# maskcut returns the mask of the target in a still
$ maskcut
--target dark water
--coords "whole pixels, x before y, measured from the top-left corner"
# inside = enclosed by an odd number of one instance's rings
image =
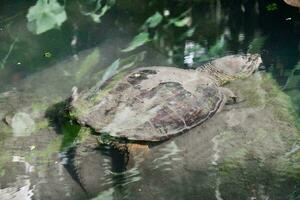
[[[51,110],[54,104],[60,102],[69,96],[72,86],[76,85],[82,88],[92,85],[104,77],[104,71],[110,74],[118,71],[112,69],[113,63],[120,62],[120,69],[126,65],[137,66],[165,65],[183,68],[192,68],[205,61],[225,55],[240,53],[260,53],[267,72],[271,74],[283,92],[290,96],[295,113],[300,113],[300,20],[299,9],[289,6],[282,1],[229,0],[225,1],[218,0],[164,1],[120,0],[58,1],[54,0],[22,1],[2,0],[0,4],[0,119],[18,112],[31,112],[35,110]],[[26,137],[15,137],[3,123],[0,128],[1,139],[0,158],[0,199],[83,199],[98,196],[98,199],[268,199],[300,199],[299,172],[289,177],[273,171],[259,160],[249,158],[244,166],[239,169],[230,171],[219,171],[213,166],[204,164],[195,169],[187,169],[183,163],[187,156],[182,149],[178,137],[176,143],[171,141],[160,148],[145,162],[136,161],[128,170],[124,170],[120,164],[119,155],[109,152],[100,153],[96,151],[88,155],[83,162],[85,182],[80,184],[75,172],[66,167],[70,159],[66,152],[78,133],[79,127],[64,124],[57,117],[49,124],[56,129],[43,129],[48,125],[39,112],[35,112],[34,116],[42,127],[36,133]],[[297,140],[293,140],[294,152],[298,152]],[[296,171],[300,167],[295,165]],[[35,9],[29,10],[33,5]]]

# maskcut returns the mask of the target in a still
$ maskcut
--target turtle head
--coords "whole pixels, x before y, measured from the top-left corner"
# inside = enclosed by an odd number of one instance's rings
[[[262,64],[262,60],[260,55],[258,54],[245,54],[241,55],[231,55],[223,57],[219,59],[217,59],[211,62],[212,66],[220,72],[225,74],[233,79],[248,77],[249,76],[259,69],[259,68]]]

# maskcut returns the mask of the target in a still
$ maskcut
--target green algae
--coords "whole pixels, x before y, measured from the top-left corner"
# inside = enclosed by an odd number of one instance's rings
[[[47,145],[47,147],[43,149],[34,149],[30,152],[27,152],[25,156],[25,160],[30,163],[38,162],[40,164],[46,164],[53,161],[53,156],[58,153],[60,152],[60,148],[62,139],[62,136],[59,136],[55,138]]]
[[[86,115],[89,110],[89,108],[93,107],[96,103],[99,103],[103,97],[107,96],[111,90],[115,87],[119,80],[120,80],[124,77],[127,72],[127,70],[124,70],[111,78],[111,79],[107,81],[108,82],[102,86],[98,91],[93,88],[91,90],[91,96],[85,97],[86,98],[76,100],[75,105],[71,110],[70,113],[70,117],[73,119],[75,119],[81,116],[82,116]]]
[[[255,90],[250,90],[246,92],[248,93],[247,94],[245,98],[246,100],[247,98],[247,104],[251,107],[258,107],[262,105],[263,104],[262,100],[259,96]]]
[[[228,177],[233,171],[246,169],[249,162],[256,160],[256,167],[268,169],[272,171],[279,176],[288,176],[294,178],[300,178],[299,168],[300,164],[300,148],[298,143],[299,137],[299,128],[297,124],[297,116],[291,100],[289,96],[283,92],[271,75],[263,73],[260,77],[253,77],[240,84],[232,85],[240,94],[245,100],[246,109],[251,109],[243,112],[254,112],[255,116],[265,118],[266,124],[261,124],[256,128],[250,126],[255,126],[255,124],[241,124],[240,126],[245,126],[246,130],[244,137],[238,136],[242,133],[237,133],[234,129],[224,130],[217,138],[222,150],[219,150],[224,154],[221,162],[218,168],[223,177]],[[287,153],[289,150],[293,154]],[[241,86],[242,88],[235,88]]]
[[[69,115],[70,119],[74,120],[78,117],[83,116],[86,114],[88,109],[91,105],[88,105],[88,102],[86,102],[83,100],[80,99],[76,101],[75,106],[72,107],[69,113]]]
[[[109,94],[109,93],[116,85],[128,72],[130,70],[136,67],[144,60],[146,52],[142,50],[142,52],[123,58],[119,58],[109,66],[106,70],[100,69],[99,72],[92,76],[97,80],[96,85],[89,90],[89,94],[78,99],[76,101],[70,112],[70,117],[73,119],[86,115],[90,108],[97,104],[101,99]],[[103,77],[99,80],[99,77]],[[96,54],[95,52],[91,54]],[[97,58],[92,58],[95,59]]]
[[[8,153],[6,152],[1,152],[0,155],[0,178],[5,175],[5,171],[4,167],[7,162],[9,161],[10,157]]]
[[[73,145],[78,135],[81,128],[78,124],[67,123],[63,125],[61,129],[61,133],[63,136],[61,144],[60,150],[64,150],[68,148]]]
[[[267,102],[270,106],[272,106],[274,114],[278,117],[279,120],[284,121],[288,123],[290,123],[297,128],[299,136],[300,136],[300,126],[298,122],[298,117],[299,117],[296,112],[292,101],[289,95],[288,95],[282,91],[282,90],[269,73],[262,81],[263,81],[261,85],[267,92],[266,94]]]
[[[92,132],[92,130],[90,128],[86,127],[81,127],[78,133],[76,140],[79,142],[83,141],[87,138],[89,137]]]
[[[0,141],[2,141],[6,138],[12,135],[12,131],[11,127],[10,127],[6,124],[4,122],[0,122]]]
[[[278,174],[282,174],[292,178],[295,178],[300,179],[300,153],[299,151],[291,155],[287,155],[283,157],[280,158],[276,163],[276,170]]]
[[[36,123],[36,128],[35,132],[37,132],[37,131],[45,129],[49,127],[50,125],[50,123],[48,119],[43,119],[39,121]]]
[[[29,162],[29,163],[33,163],[38,161],[39,164],[46,164],[54,160],[56,160],[52,157],[58,154],[58,153],[68,151],[68,150],[79,142],[83,141],[84,139],[90,135],[90,129],[86,127],[82,127],[77,124],[67,123],[66,123],[62,126],[61,130],[61,134],[56,136],[53,140],[51,140],[47,146],[45,148],[41,149],[37,149],[35,148],[25,154],[25,160]],[[0,170],[1,168],[1,156],[0,158]]]
[[[80,81],[81,80],[88,74],[92,71],[92,67],[93,68],[99,63],[101,56],[100,50],[97,48],[91,52],[82,62],[79,67],[79,69],[75,77],[76,81]]]
[[[39,112],[47,110],[47,109],[49,105],[45,103],[39,102],[35,102],[37,103],[33,103],[31,106],[33,112]]]
[[[76,124],[68,124],[63,127],[63,137],[60,150],[61,149],[63,151],[85,140],[91,133],[91,129],[87,127],[81,127],[80,125]]]
[[[292,101],[289,95],[285,94],[272,76],[272,75],[268,73],[263,73],[265,74],[261,74],[260,79],[251,77],[245,80],[240,81],[249,81],[254,83],[252,84],[243,84],[244,88],[239,90],[243,99],[248,106],[252,108],[255,107],[260,107],[269,106],[272,110],[274,114],[278,119],[278,120],[283,121],[289,123],[293,123],[291,124],[299,129],[298,117],[296,112]]]
[[[109,94],[109,93],[123,77],[126,75],[127,71],[128,70],[123,71],[119,73],[110,79],[107,84],[104,85],[101,89],[101,91],[91,98],[91,101],[94,103],[98,103],[101,99]]]

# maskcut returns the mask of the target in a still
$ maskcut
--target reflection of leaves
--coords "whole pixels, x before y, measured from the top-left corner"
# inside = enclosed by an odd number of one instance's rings
[[[121,70],[129,69],[130,68],[137,66],[139,63],[143,61],[145,57],[145,53],[147,52],[143,51],[142,52],[135,54],[125,58],[122,58],[120,61]]]
[[[144,60],[145,56],[145,52],[143,50],[143,52],[130,56],[129,57],[120,59],[120,58],[115,61],[107,68],[102,77],[102,81],[101,82],[103,83],[117,73],[123,70],[131,68],[135,66],[140,62]]]
[[[147,19],[142,27],[142,29],[144,29],[148,27],[149,28],[153,28],[160,24],[163,18],[161,14],[158,12],[157,12],[151,16]]]
[[[266,10],[272,12],[270,11],[274,11],[278,10],[278,7],[276,3],[271,3],[266,6]]]
[[[93,67],[95,67],[100,61],[101,57],[100,50],[98,49],[96,49],[86,57],[82,62],[79,67],[79,69],[76,74],[76,80],[79,81],[89,73]]]
[[[209,48],[207,53],[205,54],[199,54],[199,56],[195,56],[195,61],[198,62],[198,63],[207,61],[214,57],[217,57],[223,54],[226,50],[226,42],[224,38],[224,35],[222,35],[219,40],[216,41],[214,45],[213,45]],[[196,49],[200,49],[199,47],[200,47],[204,49],[200,44],[200,46]],[[197,55],[196,53],[195,55]]]
[[[6,65],[7,60],[12,52],[15,46],[16,42],[18,42],[18,38],[15,38],[15,39],[12,44],[11,44],[7,53],[4,58],[0,61],[0,70],[4,68],[5,68],[5,63]]]
[[[286,83],[283,88],[285,89],[289,89],[296,88],[300,89],[300,74],[298,74],[300,70],[300,62],[298,62],[298,63],[295,67],[289,74],[289,76],[286,82]]]
[[[300,113],[300,103],[299,105],[300,99],[300,60],[297,65],[295,67],[290,73],[288,78],[283,88],[288,95],[290,96],[293,103],[295,109],[297,113]],[[298,115],[298,122],[300,122],[300,118],[299,114]]]
[[[106,70],[102,77],[101,81],[101,85],[107,80],[113,76],[115,74],[116,74],[117,71],[120,66],[120,59],[118,59],[112,63]]]
[[[115,0],[108,0],[106,4],[103,7],[102,2],[102,0],[96,0],[96,4],[94,9],[92,10],[94,11],[84,11],[82,5],[80,5],[80,10],[83,15],[90,16],[93,20],[94,22],[99,23],[101,22],[101,20],[100,18],[105,15],[107,11],[111,9],[111,7],[115,4]]]
[[[28,13],[27,15],[28,25],[28,29],[32,32],[36,34],[40,34],[52,29],[60,27],[65,20],[66,22],[67,16],[64,7],[59,4],[56,0],[38,0],[36,4],[30,8]]]
[[[220,36],[222,37],[217,41],[216,42],[213,46],[210,47],[208,52],[209,56],[215,57],[214,56],[220,55],[224,52],[225,48],[224,49],[225,45],[225,41],[224,36]]]
[[[192,41],[188,41],[187,43],[186,41],[184,52],[184,63],[188,65],[189,67],[193,66],[195,60],[196,61],[202,60],[207,58],[206,52],[205,48],[201,45],[197,43]]]
[[[139,63],[143,61],[145,57],[145,51],[142,52],[122,59],[119,58],[116,60],[107,68],[102,76],[102,79],[96,84],[95,89],[98,90],[105,82],[116,74],[124,70],[125,70],[136,67]]]
[[[121,51],[126,52],[131,51],[144,44],[150,41],[149,34],[148,32],[143,32],[141,33],[134,37],[134,38],[130,43],[127,48],[126,48]]]
[[[184,12],[179,16],[175,18],[173,18],[169,20],[169,24],[173,24],[174,26],[179,27],[190,26],[192,21],[192,18],[189,16],[187,15],[189,14],[191,10],[189,8],[188,10]]]
[[[49,58],[53,57],[52,56],[52,53],[50,52],[45,52],[44,55],[44,57]]]
[[[182,19],[178,19],[173,22],[175,26],[180,27],[187,26],[191,24],[191,17],[186,17]]]
[[[266,39],[267,38],[262,36],[258,36],[254,38],[249,45],[248,49],[248,53],[259,53],[265,42]]]
[[[193,35],[195,31],[195,27],[191,28],[190,28],[185,32],[181,35],[180,40],[183,40],[189,37],[193,36]]]
[[[100,14],[90,13],[86,15],[88,15],[92,18],[94,22],[99,23],[101,22],[100,18],[111,8],[108,6],[104,6],[101,10]]]

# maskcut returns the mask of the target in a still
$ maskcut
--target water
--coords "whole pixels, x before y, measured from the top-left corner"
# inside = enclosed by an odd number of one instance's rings
[[[205,199],[300,199],[300,178],[299,174],[300,158],[297,129],[300,109],[299,11],[281,1],[200,1],[103,1],[40,1],[39,9],[29,11],[29,7],[36,5],[36,1],[4,1],[0,3],[0,116],[2,120],[0,124],[0,199]],[[267,72],[253,76],[248,80],[238,81],[227,86],[244,98],[246,103],[230,106],[203,125],[171,140],[152,147],[149,153],[136,155],[125,168],[123,155],[105,148],[94,150],[77,151],[71,148],[87,131],[65,119],[64,115],[65,99],[70,96],[72,87],[77,86],[80,90],[93,85],[100,80],[104,81],[112,75],[126,68],[140,66],[163,65],[185,68],[194,68],[200,63],[223,55],[248,52],[261,54]],[[48,8],[47,2],[53,6],[41,15],[38,11]],[[74,161],[78,162],[79,169],[72,169]],[[12,121],[15,125],[17,129],[10,129]],[[24,136],[20,137],[23,129]]]

